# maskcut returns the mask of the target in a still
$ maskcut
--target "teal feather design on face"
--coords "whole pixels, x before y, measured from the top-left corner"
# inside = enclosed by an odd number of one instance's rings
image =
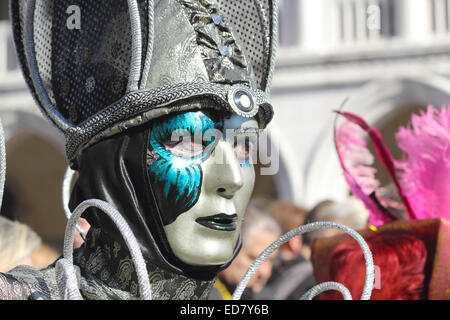
[[[245,161],[240,163],[240,167],[243,168],[248,168],[252,166],[251,162],[249,161],[251,160],[245,160]]]
[[[206,160],[207,153],[202,151],[200,155],[189,157],[182,157],[175,155],[168,150],[165,144],[167,141],[171,141],[174,133],[179,136],[195,137],[202,139],[204,133],[208,130],[216,128],[218,124],[205,114],[197,112],[187,112],[189,113],[180,114],[156,124],[150,132],[149,139],[149,148],[153,149],[161,157],[157,160],[147,165],[155,184],[161,189],[162,194],[166,201],[175,201],[175,207],[181,210],[186,209],[193,205],[198,198],[201,189],[202,175],[200,164]],[[214,143],[214,138],[206,144],[209,146]]]
[[[176,165],[176,164],[163,158],[150,165],[148,169],[152,171],[156,180],[156,182],[162,184],[163,192],[167,200],[169,197],[169,193],[172,188],[176,188],[177,192],[176,201],[180,201],[182,197],[187,200],[185,204],[188,207],[194,203],[198,195],[201,184],[201,170],[199,166],[194,166],[190,163]]]

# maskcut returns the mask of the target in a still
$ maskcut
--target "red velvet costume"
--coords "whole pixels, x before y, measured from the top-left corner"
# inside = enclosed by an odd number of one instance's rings
[[[374,260],[374,265],[380,268],[375,273],[375,287],[372,293],[371,300],[417,300],[421,298],[423,290],[424,277],[424,271],[427,253],[424,243],[419,239],[411,235],[403,234],[381,235],[377,234],[367,238],[366,240],[372,252]],[[365,275],[365,266],[363,253],[359,245],[354,241],[346,241],[336,247],[333,252],[330,262],[330,279],[346,286],[350,291],[354,298],[361,296],[363,290]],[[339,292],[335,291],[324,292],[321,298],[327,300],[339,300],[343,298]]]

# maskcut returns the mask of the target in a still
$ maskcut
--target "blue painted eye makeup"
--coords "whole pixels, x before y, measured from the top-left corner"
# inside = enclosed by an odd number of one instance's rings
[[[220,126],[220,123],[217,123],[208,116],[199,112],[190,112],[183,114],[177,115],[158,124],[151,130],[149,141],[151,146],[159,155],[167,160],[172,160],[176,158],[181,161],[184,160],[202,162],[207,155],[203,152],[208,150],[208,147],[216,141],[214,136],[209,139],[204,134],[209,130],[213,130]]]
[[[155,185],[154,190],[159,201],[165,208],[163,218],[164,225],[169,224],[175,220],[177,216],[186,211],[194,205],[198,199],[201,187],[203,173],[200,165],[207,159],[218,139],[218,134],[205,134],[213,132],[219,132],[223,127],[223,120],[213,118],[213,114],[204,112],[190,112],[176,115],[154,124],[149,133],[147,157],[147,167],[151,182]]]

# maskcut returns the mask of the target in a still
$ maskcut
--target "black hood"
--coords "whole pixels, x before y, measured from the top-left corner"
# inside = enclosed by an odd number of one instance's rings
[[[177,258],[171,250],[165,235],[161,218],[164,213],[159,210],[148,175],[146,163],[147,143],[151,124],[130,129],[113,137],[102,141],[88,148],[77,160],[78,179],[72,191],[69,207],[72,211],[83,201],[91,199],[99,199],[108,202],[118,210],[127,222],[137,239],[144,258],[148,262],[170,272],[201,280],[210,280],[229,265],[240,250],[242,245],[240,237],[232,258],[226,263],[222,265],[202,267],[187,265]],[[123,244],[124,242],[120,233],[110,218],[99,210],[95,208],[90,208],[82,215],[91,225],[93,229],[98,228],[102,229],[102,236]],[[90,238],[88,233],[87,242]]]

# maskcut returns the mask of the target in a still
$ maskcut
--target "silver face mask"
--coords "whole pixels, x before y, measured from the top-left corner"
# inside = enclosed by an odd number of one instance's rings
[[[194,111],[172,116],[156,123],[150,131],[147,158],[148,171],[152,190],[158,206],[166,237],[172,251],[178,259],[187,264],[202,266],[225,264],[233,255],[240,235],[240,229],[244,214],[254,186],[254,172],[250,155],[257,138],[258,123],[254,119],[235,116],[224,120],[210,112]]]
[[[257,129],[259,124],[253,119],[247,119],[236,116],[224,121],[224,130],[230,132],[231,130],[242,131],[236,139],[225,137],[218,141],[214,150],[210,155],[200,166],[203,176],[197,201],[190,209],[178,216],[176,220],[164,227],[167,238],[171,248],[175,255],[185,263],[192,265],[217,265],[224,264],[233,256],[239,236],[244,215],[253,190],[255,178],[254,169],[249,158],[249,145],[244,145],[232,140],[249,141],[255,140],[254,133],[249,137],[242,138],[246,135],[244,129]]]

